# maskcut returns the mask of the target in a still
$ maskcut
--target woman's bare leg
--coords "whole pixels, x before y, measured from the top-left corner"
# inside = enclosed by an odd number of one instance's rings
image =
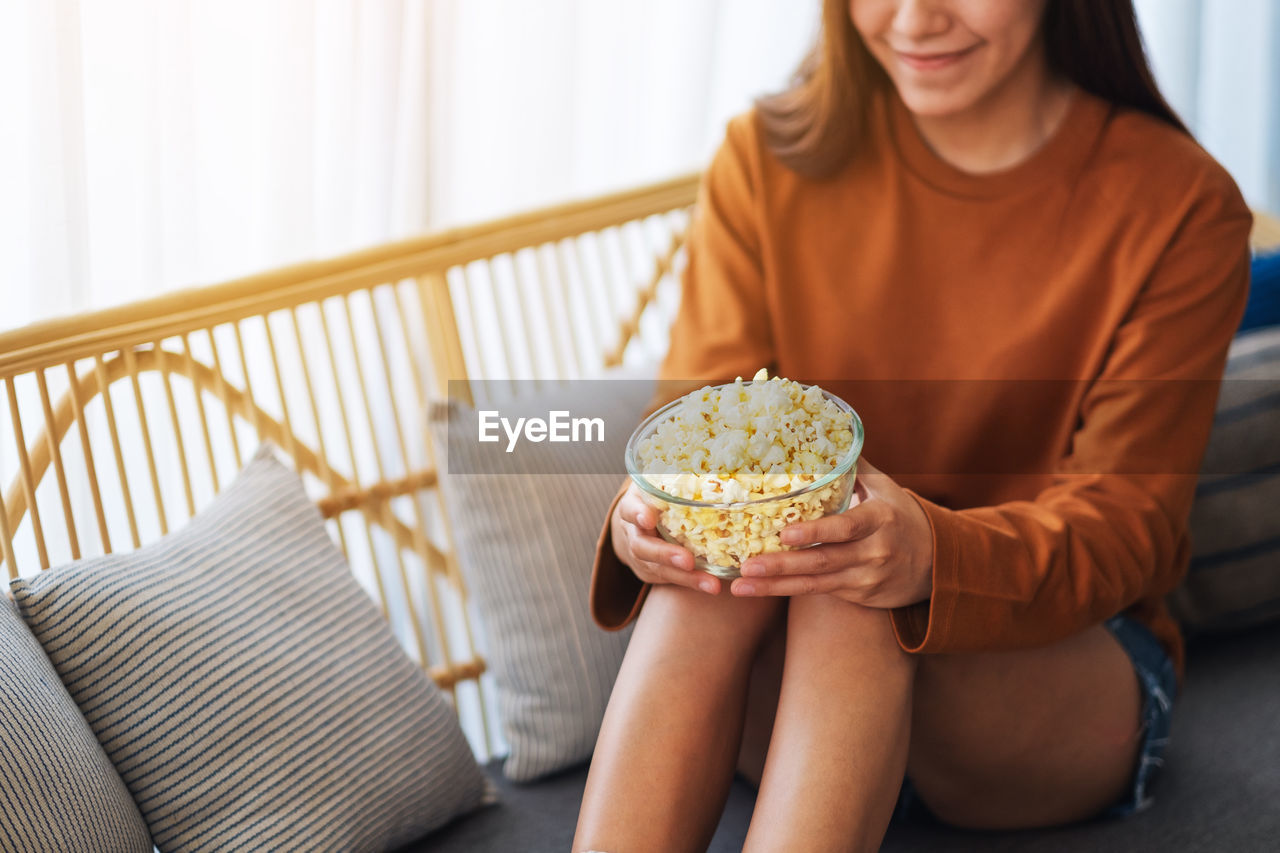
[[[972,829],[1009,829],[1051,826],[1087,818],[1121,798],[1131,784],[1139,741],[1139,691],[1129,658],[1108,630],[1096,626],[1048,647],[996,653],[918,656],[912,699],[912,727],[907,766],[920,797],[945,822]],[[752,677],[751,700],[739,768],[750,780],[765,761],[764,746],[776,703],[780,694],[782,669],[767,640]],[[896,788],[899,775],[883,780],[887,787]]]
[[[749,673],[761,640],[784,606],[780,600],[734,598],[726,592],[716,597],[669,584],[652,588],[640,615],[609,702],[587,780],[573,850],[660,851],[704,850],[710,841],[726,799],[740,745]]]
[[[1119,800],[1131,784],[1139,746],[1140,691],[1130,659],[1113,635],[1102,626],[1095,626],[1051,646],[998,653],[922,656],[918,668],[908,772],[922,800],[939,818],[954,825],[977,829],[1014,829],[1055,825],[1086,819]]]
[[[790,598],[781,693],[746,850],[840,851],[877,849],[889,822],[906,766],[916,662],[896,644],[887,613],[851,604],[827,595]]]

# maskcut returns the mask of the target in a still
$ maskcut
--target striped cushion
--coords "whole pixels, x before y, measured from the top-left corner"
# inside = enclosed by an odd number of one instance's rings
[[[23,615],[135,799],[161,851],[234,850],[378,850],[411,840],[482,802],[487,787],[450,707],[424,673],[407,658],[333,545],[299,478],[262,450],[231,486],[183,529],[135,553],[81,561],[12,584]]]
[[[152,851],[152,845],[143,820],[121,780],[36,641],[9,600],[0,595],[0,850],[34,853],[62,853],[106,851]]]
[[[461,568],[476,605],[498,694],[501,718],[509,752],[502,771],[513,781],[528,781],[589,759],[630,632],[605,633],[593,624],[588,609],[589,571],[604,514],[624,477],[623,449],[653,389],[652,380],[618,379],[579,382],[565,392],[544,394],[525,404],[520,413],[565,410],[576,416],[601,416],[605,421],[605,442],[525,445],[507,455],[499,445],[478,445],[476,410],[453,402],[436,406],[430,418],[438,446],[447,447],[442,484]]]
[[[1242,334],[1233,342],[1191,519],[1194,554],[1186,581],[1169,597],[1172,610],[1181,623],[1192,632],[1247,627],[1280,617],[1280,327],[1274,326]]]

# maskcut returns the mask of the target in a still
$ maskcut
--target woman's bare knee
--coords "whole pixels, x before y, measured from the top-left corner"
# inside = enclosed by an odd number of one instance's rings
[[[726,593],[715,595],[675,585],[664,584],[652,586],[640,614],[640,618],[652,620],[660,617],[667,621],[682,621],[686,631],[706,630],[719,631],[731,625],[750,630],[764,630],[776,616],[784,603],[778,599],[747,599],[735,597]]]
[[[895,658],[910,664],[911,658],[898,646],[887,611],[852,603],[830,595],[819,594],[791,598],[788,611],[788,645],[815,643],[830,649],[880,649]]]
[[[652,588],[641,611],[629,649],[637,646],[655,653],[664,659],[697,660],[721,666],[738,661],[745,667],[753,660],[769,628],[778,617],[783,604],[775,600],[741,600],[727,594],[713,595],[673,585],[661,585]]]

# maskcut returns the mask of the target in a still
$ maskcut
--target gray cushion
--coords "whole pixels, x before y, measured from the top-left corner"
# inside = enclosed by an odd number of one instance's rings
[[[145,824],[124,785],[36,641],[8,599],[0,595],[0,849],[30,853],[95,853],[99,851],[151,851],[152,845]]]
[[[1187,578],[1170,597],[1171,609],[1190,633],[1239,628],[1280,617],[1280,327],[1269,327],[1238,336],[1231,349],[1215,420],[1191,517],[1191,529],[1194,552]]]
[[[434,407],[431,419],[438,446],[445,447],[442,484],[461,569],[478,611],[487,655],[498,692],[499,709],[509,753],[504,766],[507,778],[525,782],[586,760],[590,756],[630,632],[604,633],[591,622],[588,606],[589,574],[602,519],[624,476],[623,449],[654,388],[650,380],[617,378],[577,382],[514,404],[493,404],[504,417],[542,416],[553,410],[569,411],[575,417],[600,417],[605,421],[604,442],[524,444],[508,455],[504,445],[478,443],[476,410],[455,402]]]
[[[446,699],[403,651],[346,566],[297,476],[261,450],[233,484],[184,528],[137,552],[82,561],[13,583],[14,594],[27,621],[140,808],[162,851],[257,849],[377,850],[415,838],[482,802],[488,788]]]
[[[923,815],[891,825],[882,848],[883,853],[1014,851],[1033,853],[1133,853],[1137,851],[1274,851],[1280,828],[1280,740],[1275,735],[1275,721],[1280,718],[1280,679],[1275,678],[1280,656],[1280,626],[1269,626],[1243,634],[1204,638],[1189,649],[1187,691],[1177,705],[1165,772],[1153,788],[1155,803],[1149,810],[1125,819],[1100,820],[1052,830],[1000,833],[972,832],[949,829]],[[569,850],[587,770],[578,769],[530,786],[501,785],[501,802],[452,824],[410,849],[446,853],[519,850],[523,853],[548,853]],[[752,791],[737,780],[710,850],[719,853],[741,850],[753,804]]]

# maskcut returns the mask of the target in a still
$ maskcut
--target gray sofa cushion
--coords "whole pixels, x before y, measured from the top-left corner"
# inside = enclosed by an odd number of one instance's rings
[[[12,584],[21,611],[138,805],[162,851],[227,850],[379,850],[420,836],[483,801],[488,787],[446,698],[403,651],[331,541],[298,476],[261,451],[231,486],[183,528],[134,553],[105,556],[55,568]]]
[[[1122,820],[1102,820],[1045,831],[990,833],[953,830],[924,817],[891,825],[882,849],[885,853],[1012,851],[1031,853],[1132,853],[1136,851],[1275,851],[1280,832],[1280,739],[1275,732],[1280,709],[1280,625],[1270,625],[1241,634],[1206,637],[1191,647],[1188,662],[1188,686],[1176,709],[1166,771],[1153,788],[1155,803],[1149,810]],[[459,820],[409,850],[449,853],[518,850],[529,853],[569,850],[586,773],[580,768],[527,787],[501,783],[501,803]],[[736,780],[711,850],[718,853],[741,850],[754,797],[746,785]]]
[[[625,476],[623,459],[626,442],[653,392],[653,381],[620,375],[607,379],[578,381],[507,404],[492,404],[505,417],[546,417],[550,411],[567,411],[574,417],[600,417],[605,425],[603,441],[526,444],[507,454],[501,445],[477,442],[477,410],[454,401],[433,406],[430,420],[438,447],[444,448],[441,482],[460,566],[477,610],[485,651],[496,684],[503,732],[510,751],[503,768],[509,780],[530,781],[588,759],[593,749],[604,712],[631,630],[607,633],[593,625],[588,605],[590,567],[604,514]]]
[[[1280,617],[1280,327],[1267,327],[1238,336],[1232,346],[1190,522],[1194,553],[1186,579],[1168,598],[1175,617],[1191,633],[1246,627]]]
[[[57,676],[36,639],[24,625],[11,601],[0,595],[0,850],[30,853],[94,853],[107,850],[122,853],[149,853],[153,847],[145,825],[125,786]]]

